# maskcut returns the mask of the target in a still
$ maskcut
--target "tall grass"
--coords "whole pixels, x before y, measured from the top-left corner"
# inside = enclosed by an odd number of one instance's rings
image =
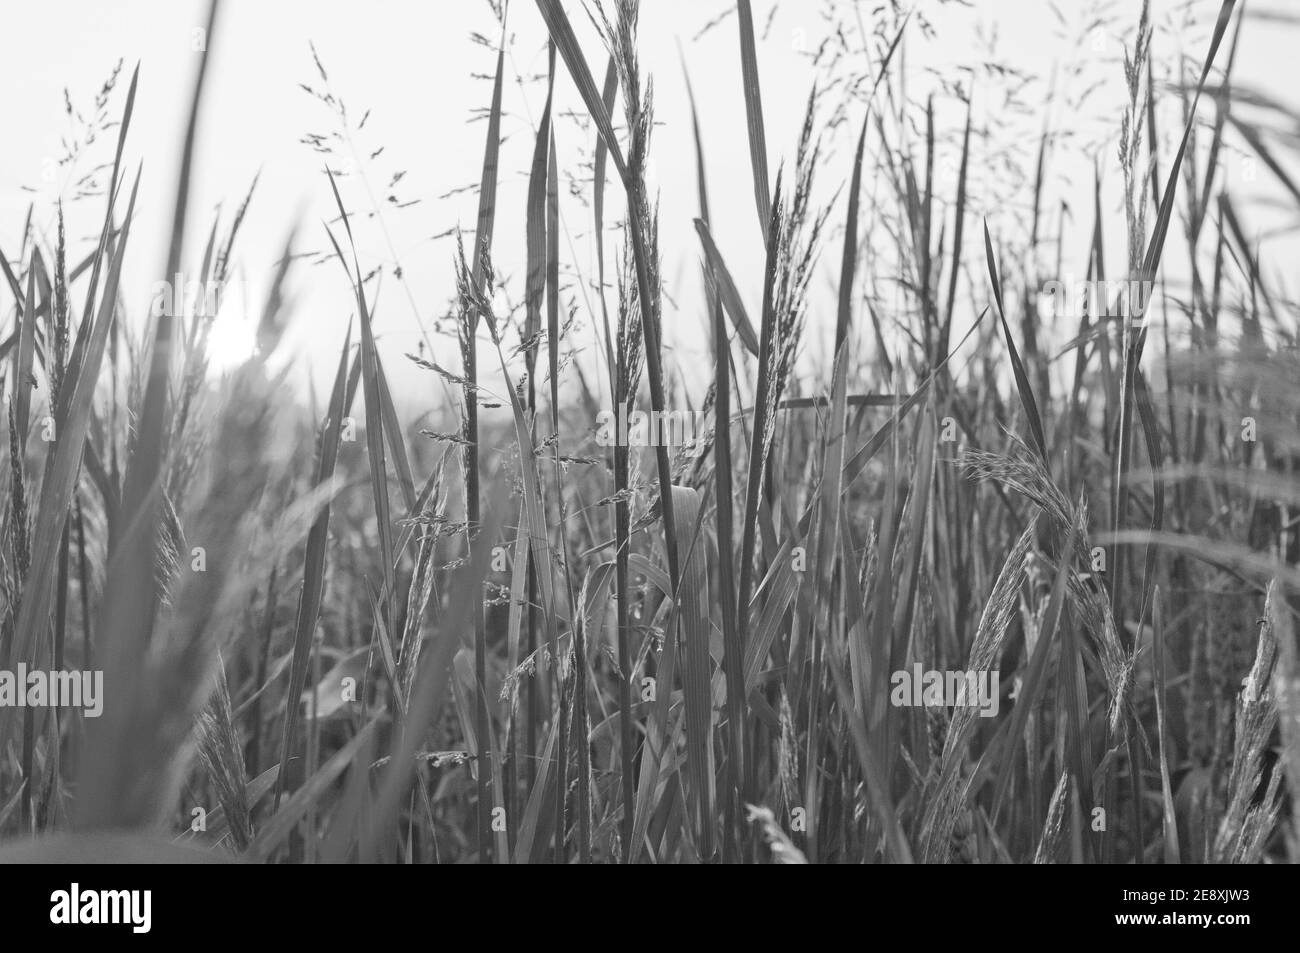
[[[951,136],[934,101],[906,97],[908,36],[929,22],[881,9],[863,81],[814,89],[788,162],[770,162],[754,9],[741,0],[731,83],[748,138],[739,149],[689,95],[686,115],[669,115],[641,61],[637,25],[660,10],[625,0],[592,7],[607,66],[599,87],[565,4],[544,0],[513,11],[546,26],[549,64],[522,208],[498,193],[511,35],[500,14],[474,230],[457,243],[453,314],[459,366],[420,348],[432,413],[460,419],[455,431],[410,433],[397,413],[374,323],[384,307],[358,255],[353,225],[373,218],[329,169],[320,182],[338,214],[321,230],[350,287],[337,310],[350,318],[323,408],[286,401],[285,284],[295,266],[291,239],[262,313],[257,354],[221,377],[207,371],[213,316],[180,308],[138,328],[120,286],[143,172],[122,168],[138,83],[125,91],[99,241],[83,265],[71,267],[60,207],[54,237],[27,228],[16,258],[4,257],[9,463],[0,530],[0,667],[105,668],[105,713],[0,706],[0,858],[428,862],[1255,862],[1300,860],[1300,738],[1296,737],[1300,431],[1294,305],[1258,249],[1220,158],[1229,146],[1254,153],[1292,201],[1300,198],[1278,154],[1289,142],[1251,121],[1230,79],[1244,14],[1223,0],[1194,74],[1171,89],[1156,81],[1148,5],[1134,15],[1115,127],[1127,247],[1107,250],[1100,172],[1078,262],[1061,236],[1076,223],[1049,205],[1052,138],[1021,143],[1034,162],[1028,220],[987,216],[979,243],[968,241],[982,146],[973,88],[959,88]],[[673,377],[658,200],[646,181],[658,121],[691,122],[707,377]],[[205,281],[226,281],[253,192],[200,252],[183,244],[204,88],[222,77],[202,57],[194,83],[166,273],[195,261]],[[762,272],[730,269],[709,185],[724,163],[748,169],[761,228]],[[570,134],[591,139],[595,273],[562,252],[561,225],[576,203],[563,186],[556,144]],[[894,704],[893,675],[914,668],[993,673],[998,713],[985,719],[971,706]],[[1091,298],[1082,314],[1045,315],[1037,296],[1072,265],[1100,280],[1118,271],[1168,292],[1136,304]],[[700,409],[709,426],[690,446],[594,440],[598,413]],[[491,251],[506,228],[526,239],[521,317]],[[571,397],[580,322],[596,330],[598,385]],[[1155,127],[1157,97],[1178,97],[1184,118],[1171,151]],[[1169,291],[1168,257],[1185,252],[1189,292]],[[816,322],[820,274],[831,275],[834,322]],[[841,163],[830,115],[851,121],[851,159]]]

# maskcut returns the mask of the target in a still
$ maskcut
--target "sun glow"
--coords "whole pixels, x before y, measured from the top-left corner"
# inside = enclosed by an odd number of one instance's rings
[[[240,302],[227,299],[222,302],[209,329],[207,347],[210,373],[219,373],[231,369],[249,359],[254,354],[256,347],[256,329],[254,321]]]

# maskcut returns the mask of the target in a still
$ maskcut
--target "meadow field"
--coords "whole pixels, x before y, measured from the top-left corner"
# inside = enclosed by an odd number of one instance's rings
[[[205,93],[220,82],[221,0],[210,0],[183,135],[165,269],[147,301],[123,291],[124,263],[138,252],[136,204],[164,187],[131,148],[133,104],[147,77],[125,63],[94,100],[103,160],[78,207],[96,207],[97,239],[79,252],[59,202],[0,225],[0,346],[9,462],[0,494],[0,860],[240,860],[258,863],[1286,863],[1300,860],[1300,471],[1300,380],[1295,277],[1277,239],[1295,232],[1300,118],[1278,95],[1235,82],[1236,52],[1252,31],[1295,29],[1294,15],[1235,0],[1109,5],[1122,46],[1094,152],[1025,105],[1034,135],[1003,143],[1029,173],[1021,182],[993,164],[985,102],[1011,96],[1015,71],[952,74],[921,96],[909,56],[919,37],[943,30],[949,2],[828,2],[807,52],[819,75],[800,129],[772,128],[761,94],[788,79],[764,72],[761,37],[774,4],[736,0],[707,29],[730,36],[730,61],[681,60],[689,85],[728,88],[745,136],[721,136],[692,96],[661,102],[639,49],[640,22],[673,15],[677,2],[524,0],[489,5],[498,33],[475,37],[495,68],[487,82],[444,91],[481,119],[446,136],[481,161],[476,217],[402,267],[447,274],[423,334],[394,334],[384,312],[409,307],[401,269],[375,269],[356,247],[409,197],[393,181],[373,195],[333,133],[307,134],[332,211],[288,242],[255,314],[256,342],[235,362],[211,359],[261,194],[255,186],[215,217],[189,200]],[[348,321],[319,388],[300,383],[291,287],[305,271],[347,283],[325,306]],[[725,175],[754,193],[743,222],[756,256],[741,256],[711,214],[711,187]],[[366,124],[313,46],[303,89],[350,130]],[[693,178],[651,176],[663,126],[691,130]],[[529,103],[526,169],[502,164],[502,124]],[[663,248],[660,216],[671,190],[677,231],[689,226],[690,249]],[[545,52],[512,48],[515,21],[545,25]],[[1082,203],[1054,192],[1059,168],[1083,168]],[[500,268],[494,250],[522,241],[523,268]],[[665,261],[689,261],[681,305]],[[594,255],[575,255],[567,229],[579,220]],[[523,201],[500,200],[502,181],[524,175]],[[1268,186],[1268,229],[1246,194]],[[524,85],[514,55],[545,66]],[[678,352],[688,324],[705,357]],[[581,164],[555,140],[584,143]]]

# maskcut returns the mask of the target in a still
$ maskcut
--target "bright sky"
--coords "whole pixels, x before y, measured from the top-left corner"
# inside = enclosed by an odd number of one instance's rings
[[[372,112],[356,142],[358,153],[384,152],[366,165],[371,192],[382,205],[393,173],[405,172],[394,193],[419,204],[355,223],[363,270],[400,260],[406,287],[386,277],[375,323],[401,405],[416,410],[441,392],[401,358],[421,341],[416,312],[429,330],[451,294],[452,238],[434,238],[460,223],[472,229],[483,149],[494,52],[470,39],[477,32],[494,44],[500,32],[487,2],[227,0],[212,46],[208,93],[199,140],[185,261],[195,270],[217,206],[229,220],[256,173],[262,176],[234,255],[253,316],[293,223],[301,221],[298,252],[326,247],[321,221],[334,216],[320,156],[300,141],[307,132],[327,135],[338,126],[327,108],[309,98],[298,83],[320,86],[307,43],[312,40],[352,118]],[[163,271],[180,141],[197,59],[194,44],[207,5],[199,0],[77,0],[59,4],[21,4],[7,11],[0,58],[7,88],[5,149],[0,150],[0,248],[15,256],[28,206],[35,199],[37,228],[52,231],[54,196],[72,196],[70,181],[111,159],[116,130],[101,134],[74,168],[43,179],[70,133],[63,91],[84,111],[119,57],[126,63],[108,109],[119,115],[131,67],[140,61],[140,85],[128,147],[128,169],[144,161],[144,181],[127,264],[127,303],[144,315],[150,288]],[[715,236],[751,309],[758,311],[762,263],[749,167],[735,13],[700,38],[701,28],[733,7],[729,0],[647,0],[640,21],[643,72],[656,80],[655,182],[659,186],[669,342],[684,366],[706,352],[699,293],[694,156],[678,47],[683,51],[701,109]],[[1119,44],[1101,33],[1093,47],[1060,26],[1048,0],[983,0],[970,7],[920,0],[936,30],[932,38],[911,27],[905,59],[911,96],[965,65],[995,56],[1036,78],[1021,95],[1031,111],[1017,120],[992,93],[976,96],[976,123],[1000,123],[1027,132],[1015,161],[1031,169],[1049,83],[1073,62],[1109,82],[1105,109],[1075,116],[1056,105],[1050,123],[1102,145],[1101,158],[1118,212]],[[533,2],[510,4],[501,176],[496,233],[498,271],[522,283],[527,171],[544,94],[545,32]],[[812,2],[757,0],[755,8],[770,166],[790,160],[814,74],[807,54],[826,33],[830,8],[852,25],[852,0]],[[353,308],[340,267],[303,263],[291,283],[296,311],[291,347],[316,381],[331,373]],[[1249,21],[1243,36],[1237,78],[1291,102],[1295,27]],[[1090,224],[1091,162],[1062,156],[1053,167],[1054,203],[1065,198],[1076,211],[1067,258],[1082,272],[1080,245]],[[582,200],[562,193],[561,258],[587,278],[594,274],[586,184]],[[984,202],[993,228],[1028,201],[1032,184],[1001,175],[990,162]],[[102,198],[69,204],[69,234],[79,259],[90,247],[102,216]],[[216,338],[220,359],[234,359],[249,345],[251,326],[238,307],[223,309]],[[830,137],[820,176],[827,196],[847,181],[851,159],[844,129]],[[558,128],[560,168],[576,174],[593,136],[568,119]],[[833,321],[826,317],[825,281],[820,278],[804,356],[819,365]],[[1195,27],[1183,33],[1184,53],[1199,63],[1219,0],[1194,0]],[[1111,10],[1130,34],[1138,4],[1056,0],[1071,24],[1083,23],[1093,7]],[[567,4],[598,78],[606,57],[579,4]],[[362,215],[371,206],[367,191],[355,175],[342,183],[346,203]],[[558,110],[582,112],[580,101],[562,65],[557,85]],[[585,300],[573,287],[583,329],[577,342],[595,351]],[[1185,0],[1155,3],[1157,24],[1173,22]],[[939,97],[941,129],[960,122],[952,100]],[[840,253],[834,238],[823,253],[823,270],[830,276]],[[1163,131],[1167,138],[1177,122],[1177,103],[1171,100]],[[439,358],[455,363],[453,342],[438,339]],[[967,255],[978,250],[978,229],[967,226]],[[856,5],[868,30],[875,0]],[[1172,54],[1166,35],[1157,34],[1157,58]],[[622,215],[612,186],[610,219]],[[1274,187],[1264,170],[1257,190]]]

